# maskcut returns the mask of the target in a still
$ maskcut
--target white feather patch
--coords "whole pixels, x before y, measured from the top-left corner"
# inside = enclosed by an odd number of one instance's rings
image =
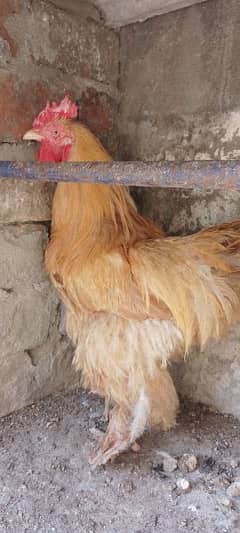
[[[130,428],[130,441],[133,442],[140,437],[146,428],[147,422],[150,416],[150,402],[143,389],[142,390],[138,399],[133,409],[133,419]]]

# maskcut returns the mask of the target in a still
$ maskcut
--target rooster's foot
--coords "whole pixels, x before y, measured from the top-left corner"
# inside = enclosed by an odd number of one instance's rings
[[[129,418],[119,407],[115,407],[112,411],[110,416],[110,420],[107,431],[99,449],[95,457],[89,461],[93,466],[98,466],[106,464],[109,460],[113,460],[116,456],[130,448],[135,444],[131,441],[129,431]]]
[[[89,461],[92,466],[98,466],[105,465],[109,460],[113,461],[115,457],[116,457],[121,453],[127,450],[130,446],[128,439],[124,440],[116,440],[116,441],[109,439],[109,434],[104,440],[100,448],[95,456]]]

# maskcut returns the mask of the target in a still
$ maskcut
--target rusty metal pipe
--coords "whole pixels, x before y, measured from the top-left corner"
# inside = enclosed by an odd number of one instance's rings
[[[227,161],[209,161],[173,162],[141,162],[137,161],[129,162],[112,162],[108,163],[92,162],[68,163],[55,164],[49,163],[25,162],[0,161],[0,179],[14,179],[43,182],[57,182],[61,181],[70,182],[105,184],[117,184],[127,186],[156,187],[169,188],[183,188],[190,189],[194,188],[203,189],[240,189],[240,161],[236,160],[231,160]]]

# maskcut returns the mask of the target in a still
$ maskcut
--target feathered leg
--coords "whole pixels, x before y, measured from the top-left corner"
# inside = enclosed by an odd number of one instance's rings
[[[179,401],[174,384],[168,370],[159,368],[157,372],[152,380],[148,380],[146,387],[146,393],[150,400],[151,404],[151,410],[150,427],[153,428],[158,427],[164,431],[169,429],[176,424],[176,417],[179,406]]]
[[[146,382],[145,388],[142,389],[135,404],[128,411],[122,407],[116,405],[112,410],[110,414],[110,419],[107,431],[99,449],[95,457],[90,461],[93,465],[97,466],[105,464],[111,459],[133,446],[135,442],[143,433],[148,428],[156,426],[160,426],[162,430],[167,430],[175,424],[178,401],[176,392],[169,373],[164,369],[157,369],[156,376],[150,380]]]
[[[105,402],[104,413],[104,420],[107,422],[109,422],[110,404],[110,402],[109,398],[105,398]]]
[[[118,455],[122,452],[129,448],[130,444],[129,431],[129,418],[121,408],[122,407],[115,406],[112,410],[110,414],[110,419],[106,434],[103,439],[100,447],[96,455],[90,462],[92,465],[99,466],[105,464],[111,459]]]

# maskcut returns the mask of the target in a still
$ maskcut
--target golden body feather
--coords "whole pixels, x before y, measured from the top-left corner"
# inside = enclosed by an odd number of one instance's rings
[[[184,356],[194,344],[202,348],[210,338],[218,338],[227,331],[227,326],[239,318],[239,269],[240,221],[225,224],[187,237],[165,238],[161,230],[138,214],[127,189],[116,186],[59,183],[57,187],[53,203],[52,234],[46,255],[46,268],[66,307],[67,331],[76,346],[74,362],[82,372],[82,381],[84,386],[111,401],[114,406],[106,436],[95,460],[95,464],[101,464],[133,444],[146,428],[159,425],[166,430],[174,424],[178,402],[176,393],[166,367],[171,358]],[[67,121],[64,125],[75,139],[68,160],[73,161],[110,161],[110,156],[86,127]]]

